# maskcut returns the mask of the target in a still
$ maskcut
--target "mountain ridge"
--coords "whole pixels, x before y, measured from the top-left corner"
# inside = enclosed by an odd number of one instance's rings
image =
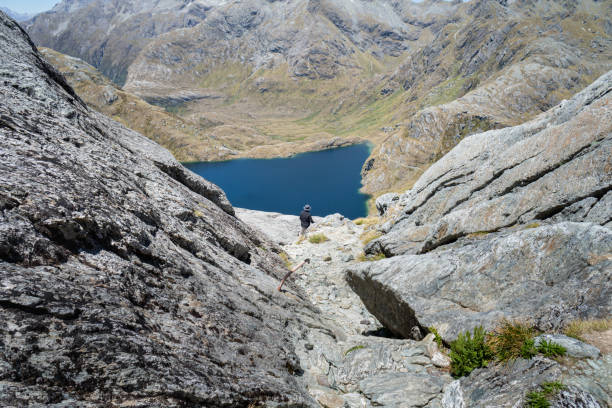
[[[467,135],[489,129],[515,125],[531,118],[574,94],[604,72],[612,61],[612,29],[602,16],[612,13],[612,3],[587,0],[579,4],[545,0],[442,2],[353,1],[299,0],[272,3],[261,0],[250,0],[241,4],[195,1],[179,5],[167,1],[168,9],[156,10],[153,2],[121,6],[133,12],[122,15],[117,5],[102,11],[102,22],[124,19],[124,31],[82,27],[95,14],[95,1],[74,10],[59,6],[55,12],[38,16],[26,26],[38,43],[65,52],[74,52],[116,80],[120,77],[126,91],[176,112],[184,119],[195,123],[202,116],[217,124],[206,131],[205,138],[216,138],[232,152],[227,157],[272,157],[312,149],[336,139],[370,140],[376,146],[363,171],[364,192],[374,195],[409,187],[423,171]],[[95,41],[86,34],[82,45],[80,32],[100,32]],[[167,19],[166,24],[147,30],[158,18]]]
[[[0,6],[0,11],[2,11],[9,16],[19,22],[23,22],[30,19],[37,14],[35,13],[20,13],[12,10],[6,7]]]

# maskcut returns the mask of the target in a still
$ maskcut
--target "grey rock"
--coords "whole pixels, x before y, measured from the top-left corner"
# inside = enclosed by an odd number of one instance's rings
[[[315,406],[300,377],[300,363],[294,346],[306,323],[316,325],[317,317],[307,302],[282,296],[275,289],[284,265],[269,249],[279,250],[263,236],[235,218],[222,190],[183,168],[167,151],[146,138],[87,108],[58,73],[43,60],[23,30],[0,12],[0,95],[0,282],[0,406],[103,406],[125,404],[156,407],[195,406],[245,406],[257,400],[270,404]]]
[[[426,252],[470,234],[497,231],[511,226],[524,225],[534,222],[591,221],[603,225],[610,221],[611,208],[609,192],[612,187],[612,179],[609,175],[609,160],[612,147],[612,115],[609,107],[612,85],[612,71],[601,77],[583,91],[533,120],[522,125],[473,135],[464,139],[446,155],[428,169],[409,192],[403,213],[396,218],[394,226],[386,236],[370,243],[369,250],[380,250],[389,256],[407,253]]]
[[[606,407],[612,406],[612,354],[607,354],[596,360],[588,359],[578,361],[573,365],[562,367],[563,373],[561,380],[562,383],[585,391],[592,395],[602,407]]]
[[[553,342],[562,346],[566,349],[566,355],[577,358],[586,358],[597,359],[600,354],[600,350],[593,346],[576,339],[560,334],[545,334],[536,337],[534,340],[537,347],[542,341]]]
[[[609,170],[612,147],[612,113],[610,109],[612,75],[610,71],[571,99],[531,121],[519,126],[474,135],[467,138],[426,171],[401,201],[405,209],[395,219],[394,227],[384,236],[369,243],[365,249],[367,253],[382,252],[390,258],[374,263],[356,265],[347,269],[347,280],[371,312],[387,327],[399,335],[410,337],[413,326],[435,326],[446,340],[453,340],[459,332],[481,325],[491,330],[499,318],[530,318],[540,330],[561,329],[570,319],[610,315],[612,308],[609,280],[612,269],[610,256],[611,231],[607,226],[612,214],[609,193],[612,181]],[[595,221],[606,226],[591,225],[587,220]],[[582,222],[566,224],[567,219]]]
[[[375,204],[379,214],[381,216],[385,214],[387,210],[392,204],[394,202],[399,200],[399,194],[395,193],[387,193],[382,195],[377,198]]]
[[[296,350],[311,394],[321,405],[334,406],[341,401],[349,407],[361,408],[374,406],[385,400],[391,408],[398,401],[391,396],[396,391],[408,395],[409,400],[428,401],[431,408],[439,406],[439,391],[406,388],[399,380],[384,387],[384,395],[376,392],[376,385],[368,385],[368,396],[361,392],[360,383],[365,380],[371,380],[380,376],[399,374],[404,378],[408,374],[418,377],[418,382],[428,384],[428,380],[441,386],[451,381],[449,374],[437,371],[428,351],[431,339],[420,342],[415,341],[381,337],[380,324],[365,308],[359,299],[348,287],[343,274],[345,263],[340,259],[349,250],[354,251],[359,249],[359,236],[364,229],[340,215],[332,215],[322,219],[313,226],[312,233],[324,233],[330,240],[320,244],[312,244],[307,241],[282,246],[291,261],[309,258],[313,261],[296,273],[289,283],[287,291],[302,290],[307,298],[319,309],[321,317],[330,320],[330,330],[326,331],[312,326]],[[273,241],[277,239],[277,232],[282,233],[283,217],[268,218],[264,213],[253,217],[239,209],[238,213],[241,218],[268,233]],[[332,262],[323,262],[321,254],[331,254]]]
[[[570,320],[582,317],[606,317],[612,310],[612,289],[608,282],[612,274],[612,262],[607,255],[612,248],[612,230],[591,224],[575,223],[563,223],[501,234],[492,234],[487,238],[419,255],[406,255],[347,267],[346,279],[370,311],[388,328],[409,339],[413,326],[435,327],[446,341],[451,341],[461,332],[481,325],[490,330],[495,327],[500,318],[517,319],[531,319],[534,325],[541,330],[561,329]]]
[[[560,391],[553,397],[550,406],[554,408],[600,408],[601,406],[594,397],[583,390],[578,389],[574,387],[568,387],[568,388]]]
[[[470,375],[455,381],[445,387],[442,402],[443,408],[480,408],[496,406],[501,407],[522,407],[525,400],[525,396],[529,391],[537,389],[538,384],[560,380],[561,372],[560,365],[554,361],[539,357],[530,360],[518,359],[506,365],[499,365],[473,371]]]
[[[352,254],[348,254],[343,256],[342,257],[342,261],[345,262],[349,262],[353,260],[354,260],[354,256]]]
[[[359,390],[372,401],[374,405],[403,408],[414,407],[422,407],[426,405],[440,393],[445,383],[438,378],[426,375],[418,375],[407,373],[390,373],[367,378],[363,380],[359,383]]]

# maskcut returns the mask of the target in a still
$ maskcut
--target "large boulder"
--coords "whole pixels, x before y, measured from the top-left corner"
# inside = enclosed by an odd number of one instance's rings
[[[269,405],[314,406],[299,376],[301,370],[292,339],[304,330],[299,318],[308,319],[309,313],[303,302],[280,295],[275,289],[283,269],[281,260],[270,252],[279,248],[233,216],[233,209],[220,189],[183,168],[167,151],[146,138],[87,108],[63,79],[39,54],[23,30],[0,12],[0,192],[0,406],[244,406],[264,400]]]
[[[607,397],[592,393],[593,389],[588,387],[575,387],[561,365],[554,361],[540,357],[530,360],[519,359],[507,365],[501,365],[487,369],[479,369],[474,371],[472,375],[450,383],[445,387],[442,402],[442,408],[462,408],[471,407],[476,408],[495,407],[518,407],[527,406],[527,396],[530,392],[541,391],[540,385],[553,382],[561,388],[546,396],[552,408],[599,408],[607,406]],[[594,363],[590,361],[593,366],[597,367],[597,375],[605,374],[605,369],[610,367],[601,367],[605,362]],[[572,375],[583,374],[579,369],[572,369]],[[598,384],[588,384],[592,386],[598,387]]]
[[[612,308],[612,260],[609,255],[612,250],[612,230],[591,224],[569,222],[499,235],[493,238],[477,240],[463,246],[458,246],[421,255],[403,255],[380,261],[358,264],[348,269],[347,280],[369,310],[387,327],[399,335],[410,337],[414,326],[436,327],[442,337],[449,341],[455,339],[460,332],[482,325],[490,330],[502,319],[531,319],[536,327],[542,330],[560,329],[569,319],[608,316]]]

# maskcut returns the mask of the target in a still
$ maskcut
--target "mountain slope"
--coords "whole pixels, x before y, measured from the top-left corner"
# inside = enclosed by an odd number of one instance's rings
[[[233,152],[229,149],[224,147],[215,140],[200,135],[215,123],[202,117],[196,122],[188,121],[170,113],[160,107],[149,104],[137,96],[124,91],[119,88],[92,66],[77,58],[68,56],[47,48],[39,48],[41,53],[58,71],[64,75],[70,85],[88,105],[169,149],[177,160],[183,161],[210,160],[222,160]]]
[[[283,267],[275,246],[233,216],[234,211],[222,190],[185,169],[165,149],[87,107],[60,75],[43,59],[19,25],[0,12],[0,73],[3,78],[0,88],[0,277],[0,406],[128,406],[174,407],[195,406],[217,407],[240,406],[266,401],[302,406],[314,406],[299,376],[294,341],[306,323],[316,327],[318,323],[307,303],[281,296],[275,289]]]
[[[19,13],[12,10],[6,7],[1,7],[0,5],[0,10],[12,18],[20,22],[25,21],[33,17],[35,15],[33,14],[23,13]]]
[[[84,59],[124,85],[124,89],[158,105],[170,106],[183,118],[196,124],[201,115],[216,123],[203,135],[238,151],[236,156],[271,157],[337,144],[337,140],[367,139],[377,145],[363,171],[365,191],[374,194],[411,185],[427,167],[467,135],[484,130],[516,125],[546,110],[580,90],[606,70],[612,61],[612,27],[604,16],[612,14],[612,2],[587,0],[577,3],[558,0],[475,0],[464,3],[427,0],[423,2],[295,0],[274,2],[260,0],[236,1],[140,2],[65,2],[28,23],[27,28],[38,43]]]
[[[392,259],[356,267],[348,273],[353,287],[376,316],[391,329],[406,336],[415,324],[438,327],[445,341],[453,341],[462,330],[482,325],[491,330],[501,317],[509,319],[529,318],[538,330],[562,329],[570,320],[581,318],[606,318],[612,309],[609,280],[612,272],[612,262],[609,256],[612,240],[612,70],[577,95],[522,125],[476,134],[466,138],[427,170],[414,186],[397,201],[396,214],[385,228],[386,234],[368,243],[366,251],[373,254],[383,253]],[[398,299],[412,315],[408,320],[400,313],[386,313]],[[395,293],[381,301],[388,289]]]

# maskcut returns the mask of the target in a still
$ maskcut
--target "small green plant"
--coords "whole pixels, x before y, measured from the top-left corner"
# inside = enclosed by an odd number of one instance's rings
[[[474,369],[487,366],[490,361],[495,357],[490,348],[485,341],[486,331],[480,326],[473,329],[473,337],[469,331],[459,334],[458,338],[451,343],[451,350],[450,354],[451,362],[451,374],[456,377],[469,375]]]
[[[546,395],[542,392],[536,391],[531,391],[526,396],[526,406],[530,408],[546,408],[550,407],[550,403],[548,400]]]
[[[525,359],[530,359],[534,357],[537,353],[537,350],[535,346],[535,341],[532,339],[528,339],[522,344],[520,352],[520,356]]]
[[[386,255],[384,253],[380,252],[370,257],[369,258],[370,261],[376,261],[384,259],[386,259]]]
[[[327,241],[329,241],[329,237],[328,239],[324,234],[320,233],[321,234],[315,234],[309,237],[308,240],[310,243],[317,244]]]
[[[344,352],[344,356],[346,356],[352,352],[357,350],[365,348],[367,346],[361,345],[357,345],[350,348]]]
[[[526,396],[526,406],[530,408],[546,408],[550,407],[549,399],[562,390],[566,388],[562,383],[555,381],[553,382],[547,382],[543,383],[539,386],[541,390],[529,392]]]
[[[382,236],[382,233],[376,230],[368,230],[361,235],[360,238],[363,244],[365,245],[372,241],[373,240]]]
[[[384,253],[380,252],[373,255],[368,256],[364,253],[360,253],[357,258],[358,262],[374,261],[383,260],[381,259],[386,259],[386,255]]]
[[[533,329],[528,325],[524,323],[515,321],[503,320],[491,335],[488,342],[494,354],[500,361],[504,362],[521,357],[529,359],[538,354],[533,341],[534,334]]]
[[[443,343],[443,341],[437,330],[434,326],[432,326],[428,327],[428,329],[434,336],[434,340],[437,344],[439,348],[441,348]]]
[[[557,393],[567,388],[566,387],[565,385],[557,381],[552,381],[554,382],[547,382],[540,384],[540,386],[545,394],[550,395],[556,394]]]
[[[364,223],[364,219],[363,218],[359,218],[357,219],[353,222],[357,225],[362,225]]]
[[[566,348],[558,344],[551,341],[542,340],[538,346],[537,351],[541,353],[547,357],[552,357],[563,356],[566,352]]]

